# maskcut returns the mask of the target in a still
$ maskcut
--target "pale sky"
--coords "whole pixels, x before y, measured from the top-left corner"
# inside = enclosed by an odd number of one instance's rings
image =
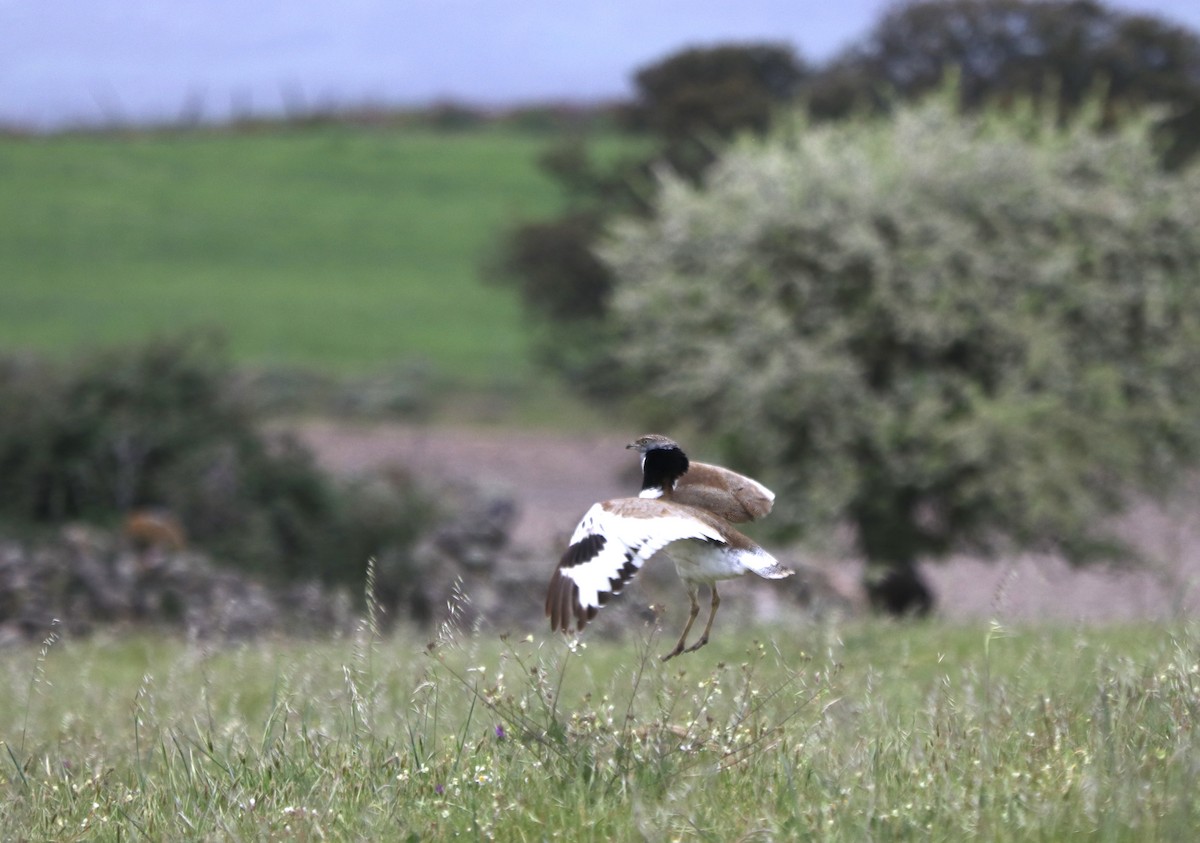
[[[235,112],[276,113],[288,106],[307,108],[335,105],[418,105],[445,98],[482,105],[556,100],[589,101],[627,96],[633,71],[686,46],[741,40],[789,43],[805,58],[818,63],[865,34],[889,3],[879,0],[509,0],[0,0],[0,122],[44,127],[112,121],[169,120],[196,106],[210,120]],[[1119,0],[1117,8],[1152,12],[1200,33],[1200,0]]]

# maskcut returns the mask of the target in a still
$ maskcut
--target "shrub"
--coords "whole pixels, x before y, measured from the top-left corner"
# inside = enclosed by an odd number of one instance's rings
[[[666,181],[654,218],[626,221],[605,252],[617,278],[613,297],[628,385],[674,417],[713,431],[740,465],[767,473],[780,488],[778,515],[803,530],[845,518],[855,527],[860,552],[882,571],[869,585],[879,604],[903,611],[929,605],[929,597],[913,565],[957,550],[1054,549],[1079,562],[1127,553],[1104,528],[1132,490],[1164,491],[1200,454],[1200,169],[1164,174],[1144,121],[1101,135],[1080,118],[1064,128],[1018,109],[959,118],[945,97],[899,108],[893,119],[803,127],[731,149],[700,190],[680,178]]]
[[[185,525],[189,541],[240,567],[280,577],[318,577],[328,580],[360,580],[369,556],[391,546],[408,547],[415,539],[425,507],[413,485],[399,479],[392,485],[393,508],[386,519],[365,502],[361,484],[338,483],[319,469],[308,450],[285,436],[266,436],[237,388],[221,343],[209,336],[190,334],[100,352],[67,366],[16,357],[0,364],[0,514],[12,525],[49,525],[76,519],[107,523],[134,509],[166,508]]]

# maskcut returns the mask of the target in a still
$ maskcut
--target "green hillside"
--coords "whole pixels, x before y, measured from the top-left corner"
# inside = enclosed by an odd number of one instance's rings
[[[466,386],[527,380],[531,373],[517,300],[509,291],[482,286],[477,277],[480,259],[504,224],[555,210],[557,190],[535,167],[550,136],[497,129],[443,134],[429,129],[375,129],[329,126],[234,133],[194,132],[0,139],[0,350],[31,349],[62,355],[92,345],[126,341],[187,326],[218,326],[227,333],[235,360],[262,366],[295,365],[354,375],[416,360],[432,363],[436,372]]]

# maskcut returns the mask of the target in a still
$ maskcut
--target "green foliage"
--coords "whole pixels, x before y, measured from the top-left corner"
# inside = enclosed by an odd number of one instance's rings
[[[9,358],[0,369],[0,514],[12,524],[55,524],[78,519],[112,523],[120,514],[147,508],[165,508],[184,524],[190,541],[239,566],[273,575],[361,581],[368,557],[387,548],[407,548],[415,538],[425,509],[411,485],[401,478],[390,487],[392,510],[386,520],[368,503],[379,495],[365,486],[337,484],[318,468],[309,452],[287,437],[267,438],[237,393],[223,346],[209,336],[196,334],[101,351],[69,366]]]
[[[1178,164],[1200,148],[1200,37],[1163,19],[1120,9],[1090,0],[1053,0],[1047,3],[1024,0],[914,0],[890,7],[868,35],[806,81],[805,96],[814,117],[840,117],[864,107],[885,108],[896,99],[918,98],[940,86],[950,71],[961,75],[961,105],[971,108],[1033,96],[1069,115],[1084,107],[1097,91],[1103,91],[1107,119],[1112,121],[1151,102],[1171,107],[1162,125],[1170,139],[1167,161]]]
[[[578,212],[568,214],[550,221],[526,224],[514,231],[506,243],[498,271],[514,272],[513,282],[530,310],[548,322],[584,320],[601,312],[609,293],[610,281],[607,268],[590,248],[604,227],[597,213]],[[564,272],[573,280],[569,285],[563,283]]]
[[[15,517],[35,521],[59,521],[123,511],[157,502],[165,491],[159,483],[179,453],[245,434],[249,422],[221,391],[224,368],[212,342],[198,336],[184,340],[152,342],[137,350],[108,350],[86,357],[71,371],[39,361],[8,359],[0,385],[6,410],[0,425],[0,464],[6,478],[0,508]]]
[[[749,44],[687,49],[637,72],[638,97],[626,111],[627,122],[652,138],[640,156],[599,162],[579,138],[568,138],[545,151],[538,164],[560,186],[568,207],[554,219],[521,223],[506,231],[483,270],[490,281],[515,288],[535,328],[535,355],[583,394],[606,401],[620,391],[612,377],[611,330],[606,324],[612,281],[608,268],[595,258],[594,249],[607,222],[617,215],[649,213],[656,185],[652,172],[665,165],[696,179],[714,159],[718,146],[740,132],[763,132],[776,108],[790,99],[806,70],[790,49],[781,46]]]
[[[686,663],[659,666],[657,641],[593,644],[572,652],[563,641],[450,639],[429,653],[409,640],[272,641],[215,650],[168,640],[101,640],[0,651],[0,830],[10,839],[433,839],[568,840],[775,839],[850,841],[891,839],[1011,841],[1085,839],[1162,841],[1193,839],[1200,820],[1195,805],[1200,639],[1194,626],[1067,630],[1037,629],[1000,636],[979,627],[858,625],[785,630],[787,649],[729,636]]]
[[[656,187],[649,174],[664,164],[689,180],[699,180],[727,143],[742,132],[761,133],[769,126],[775,111],[799,98],[814,121],[890,110],[895,103],[920,97],[958,73],[960,106],[970,110],[1035,98],[1067,120],[1099,94],[1103,96],[1103,126],[1110,128],[1125,120],[1142,120],[1146,106],[1155,106],[1156,132],[1167,166],[1181,166],[1200,144],[1200,45],[1195,34],[1153,17],[1127,13],[1095,2],[1004,0],[925,0],[890,7],[869,35],[824,67],[810,68],[785,46],[765,44],[728,45],[682,50],[636,72],[637,95],[626,111],[629,124],[649,134],[655,146],[643,159],[606,170],[596,168],[579,145],[560,145],[543,158],[543,168],[562,188],[573,208],[555,221],[518,226],[506,234],[499,259],[492,261],[490,275],[518,289],[526,310],[541,329],[536,352],[583,394],[609,402],[620,392],[612,377],[609,293],[614,280],[579,255],[600,242],[590,229],[623,213],[652,214]],[[589,219],[588,232],[576,225],[581,217]]]
[[[1200,456],[1200,169],[1163,174],[1144,121],[1101,135],[1080,119],[1061,129],[1033,114],[994,110],[964,120],[942,99],[900,108],[892,119],[806,126],[730,150],[700,190],[681,179],[667,179],[654,219],[626,221],[605,251],[619,279],[614,300],[628,382],[641,398],[721,439],[737,464],[764,474],[780,492],[776,517],[806,529],[848,517],[868,560],[898,567],[958,549],[1053,548],[1078,561],[1118,552],[1105,525],[1131,491],[1162,491]]]
[[[793,100],[808,69],[786,45],[747,44],[685,49],[636,72],[634,79],[638,98],[630,107],[631,120],[663,140],[662,157],[677,171],[697,178],[715,159],[717,145],[747,131],[765,133],[777,109]]]

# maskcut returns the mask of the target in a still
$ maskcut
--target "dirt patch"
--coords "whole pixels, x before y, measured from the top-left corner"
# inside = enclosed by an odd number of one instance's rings
[[[548,570],[559,555],[553,549],[567,538],[586,509],[598,500],[630,494],[628,473],[637,465],[623,450],[628,437],[460,428],[436,428],[397,424],[362,426],[323,422],[305,422],[291,428],[312,448],[323,465],[334,472],[360,472],[384,463],[396,463],[432,487],[449,482],[467,482],[510,493],[518,502],[519,514],[512,541],[519,547],[537,553],[548,553]]]
[[[396,463],[431,485],[461,480],[511,493],[520,508],[513,541],[535,561],[544,556],[547,574],[582,513],[595,501],[631,494],[636,484],[636,462],[622,449],[636,431],[607,435],[418,426],[393,424],[364,426],[314,420],[289,426],[313,449],[321,463],[334,472],[357,472],[386,463]],[[1076,570],[1054,557],[1027,555],[994,563],[962,556],[924,569],[937,594],[941,615],[952,618],[997,618],[1004,621],[1036,620],[1114,622],[1169,618],[1200,613],[1200,508],[1180,504],[1167,510],[1143,506],[1122,519],[1121,532],[1160,560],[1153,568],[1133,571]],[[805,562],[827,571],[832,579],[852,589],[860,566],[856,560],[804,558]]]

